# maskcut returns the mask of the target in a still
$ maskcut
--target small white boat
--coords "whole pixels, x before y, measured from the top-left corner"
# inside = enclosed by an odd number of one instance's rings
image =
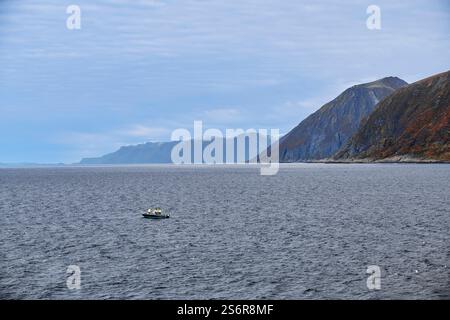
[[[161,209],[160,208],[157,208],[153,209],[147,209],[149,210],[145,213],[143,215],[144,218],[155,219],[165,219],[170,217],[170,215],[168,214],[163,214]]]

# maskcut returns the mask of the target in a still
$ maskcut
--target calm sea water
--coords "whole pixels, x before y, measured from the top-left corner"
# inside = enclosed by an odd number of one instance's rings
[[[198,168],[161,166],[125,167],[0,169],[0,298],[37,298],[54,299],[107,298],[141,299],[264,298],[285,299],[351,298],[361,299],[410,298],[450,298],[449,230],[450,226],[450,165],[401,164],[347,165],[284,165],[277,176],[260,176],[257,168],[225,167],[220,168],[202,167]],[[369,290],[366,285],[368,265],[378,265],[382,271],[381,290]],[[78,265],[81,270],[81,290],[69,290],[66,285],[68,265]],[[141,214],[151,206],[160,206],[172,215],[170,219],[157,221],[142,219]]]

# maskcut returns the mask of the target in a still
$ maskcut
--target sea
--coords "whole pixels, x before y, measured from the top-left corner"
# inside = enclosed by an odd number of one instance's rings
[[[221,165],[178,166],[172,165],[6,168],[0,170],[0,299],[450,299],[450,164],[285,164],[274,176],[262,176],[258,168],[246,165]],[[155,206],[170,214],[170,219],[154,220],[143,218],[142,213]]]

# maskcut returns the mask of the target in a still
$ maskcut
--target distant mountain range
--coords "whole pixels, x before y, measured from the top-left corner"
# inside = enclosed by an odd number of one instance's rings
[[[414,83],[398,90],[387,98],[380,102],[372,114],[363,123],[358,131],[350,140],[335,156],[336,160],[353,159],[406,161],[423,160],[450,161],[450,70]]]
[[[97,158],[85,158],[80,161],[80,164],[87,164],[91,165],[98,164],[141,164],[172,163],[171,154],[172,148],[180,142],[178,141],[172,141],[168,142],[148,142],[144,144],[125,146],[114,152]],[[245,142],[245,154],[243,155],[244,159],[242,162],[246,162],[250,159],[255,159],[257,154],[251,155],[249,147],[249,138],[258,139],[259,135],[257,134],[251,134],[247,136],[242,136]],[[233,163],[239,162],[237,155],[237,138],[230,138],[234,146],[234,152]],[[220,139],[223,146],[222,153],[222,162],[225,162],[227,157],[226,146],[227,139]],[[190,163],[194,163],[194,140],[191,140],[191,156]],[[210,143],[211,142],[202,142],[202,153]]]
[[[406,85],[406,82],[396,77],[388,77],[372,82],[353,86],[342,93],[336,98],[323,106],[317,111],[309,116],[287,134],[283,138],[280,142],[280,162],[292,162],[318,160],[331,157],[345,144],[358,129],[361,121],[369,115],[374,109],[378,102],[391,94],[398,89]]]
[[[396,77],[388,77],[372,82],[353,86],[309,116],[280,140],[280,162],[300,162],[333,161],[345,162],[360,161],[379,161],[384,159],[388,161],[450,161],[450,101],[449,94],[450,72],[445,72],[408,85],[405,81]],[[179,142],[149,142],[144,144],[122,147],[117,151],[98,158],[84,158],[79,164],[131,164],[154,163],[171,163],[171,149]],[[249,160],[248,146],[246,146],[245,162]],[[202,143],[204,149],[208,143]]]
[[[148,142],[144,144],[125,146],[114,152],[95,158],[83,158],[80,162],[80,164],[91,164],[89,165],[98,164],[144,164],[167,163],[171,163],[171,149],[179,142],[175,141],[170,142]]]

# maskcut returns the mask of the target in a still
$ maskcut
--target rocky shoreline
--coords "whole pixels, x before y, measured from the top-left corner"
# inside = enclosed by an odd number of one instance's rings
[[[319,163],[342,164],[365,164],[388,163],[395,163],[430,164],[450,164],[450,161],[434,159],[430,159],[414,157],[410,156],[396,156],[383,159],[377,159],[367,158],[359,159],[355,158],[343,159],[338,159],[338,160],[330,158],[325,159],[304,161],[294,162],[283,162],[286,163]]]

